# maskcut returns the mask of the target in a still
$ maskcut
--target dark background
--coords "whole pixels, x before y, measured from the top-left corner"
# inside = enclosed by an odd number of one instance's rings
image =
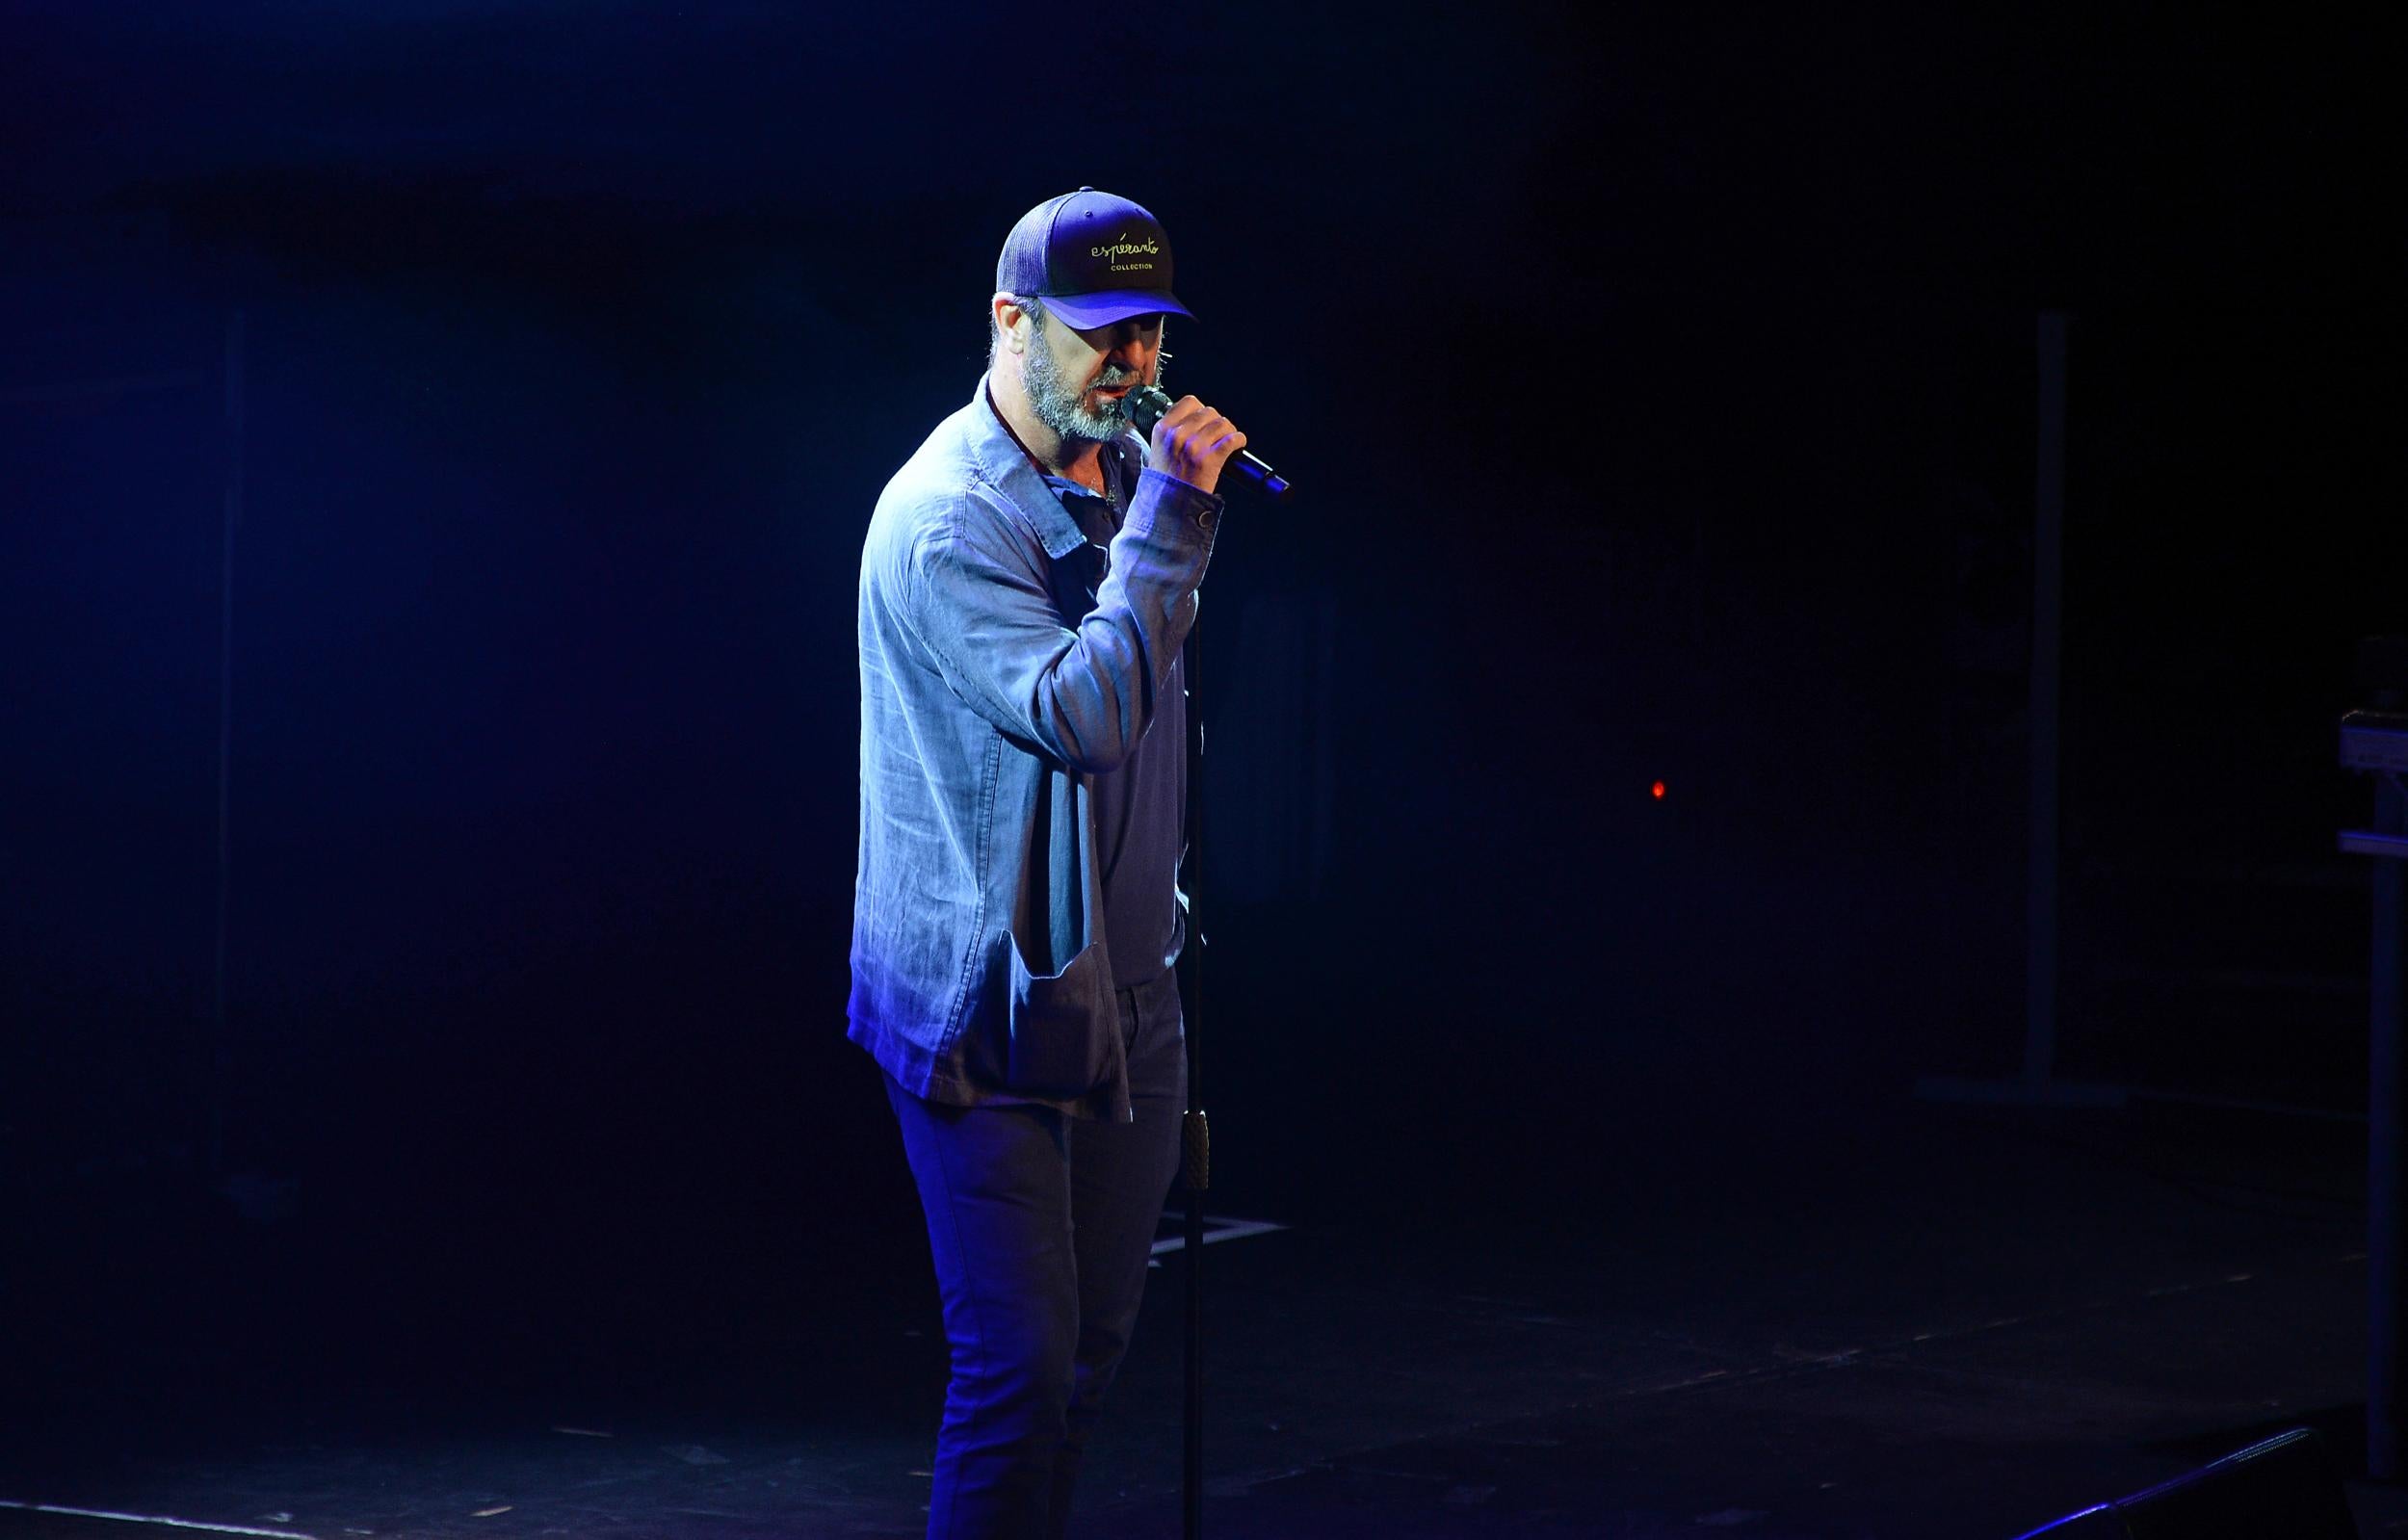
[[[2066,1074],[2125,1084],[2346,1110],[2363,1099],[2364,872],[2330,852],[2368,795],[2331,764],[2357,637],[2401,629],[2399,28],[2376,6],[2227,22],[2181,10],[2084,6],[1990,23],[1947,13],[1492,5],[1438,15],[1250,6],[1012,16],[962,10],[426,4],[10,9],[0,156],[0,1169],[17,1344],[49,1367],[185,1352],[196,1377],[641,1368],[648,1341],[694,1345],[741,1304],[926,1286],[912,1197],[873,1067],[843,1036],[855,800],[854,563],[878,486],[978,378],[995,248],[1023,208],[1083,182],[1139,197],[1166,222],[1196,325],[1171,327],[1172,381],[1226,407],[1302,490],[1293,509],[1236,509],[1207,584],[1214,941],[1207,1067],[1221,1208],[1292,1220],[1354,1209],[1579,1215],[1605,1173],[1800,1163],[1933,1074],[2002,1075],[2020,1054],[2036,317],[2072,314],[2066,590]],[[222,1023],[214,998],[222,513],[240,464],[232,571],[230,851]]]

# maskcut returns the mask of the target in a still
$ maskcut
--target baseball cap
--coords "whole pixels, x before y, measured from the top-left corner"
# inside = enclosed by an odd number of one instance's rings
[[[997,291],[1040,297],[1074,328],[1085,329],[1111,325],[1132,316],[1159,312],[1193,318],[1172,294],[1172,253],[1166,234],[1151,213],[1131,200],[1086,187],[1043,201],[1021,218],[1008,237],[997,264]]]

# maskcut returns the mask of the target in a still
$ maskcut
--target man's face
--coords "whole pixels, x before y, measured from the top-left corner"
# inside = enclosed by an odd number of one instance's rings
[[[1126,429],[1126,398],[1136,386],[1154,382],[1159,365],[1164,317],[1157,313],[1130,318],[1108,326],[1080,330],[1048,314],[1021,353],[1021,380],[1035,416],[1065,440],[1109,441]]]

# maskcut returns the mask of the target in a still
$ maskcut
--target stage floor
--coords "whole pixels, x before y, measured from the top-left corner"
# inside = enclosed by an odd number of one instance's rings
[[[2074,1509],[2169,1478],[2281,1427],[2316,1423],[2358,1470],[2365,1277],[2359,1131],[2236,1112],[2024,1113],[1900,1102],[1783,1139],[1624,1164],[1573,1197],[1531,1188],[1425,1199],[1410,1182],[1298,1189],[1293,1209],[1260,1192],[1216,1194],[1215,1212],[1286,1226],[1206,1248],[1210,1319],[1209,1530],[1240,1537],[1644,1536],[1728,1533],[1791,1540],[2012,1535]],[[177,1340],[153,1339],[73,1381],[62,1347],[25,1436],[0,1446],[0,1499],[255,1533],[449,1537],[917,1535],[944,1358],[914,1232],[901,1226],[862,1237],[823,1269],[715,1274],[712,1258],[689,1257],[668,1293],[578,1315],[576,1331],[544,1331],[553,1304],[525,1301],[529,1350],[514,1353],[507,1331],[447,1356],[439,1327],[413,1326],[415,1364],[309,1370],[291,1357],[176,1371]],[[1091,1464],[1075,1532],[1143,1538],[1179,1533],[1181,1257],[1166,1257]],[[169,1534],[165,1525],[0,1508],[0,1536]],[[2408,1528],[2408,1494],[2352,1484],[2365,1534]]]

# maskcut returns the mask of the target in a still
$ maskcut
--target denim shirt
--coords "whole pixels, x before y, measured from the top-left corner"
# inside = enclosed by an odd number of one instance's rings
[[[1109,943],[1114,990],[1131,990],[1150,983],[1174,967],[1185,942],[1185,900],[1177,885],[1184,846],[1188,738],[1183,659],[1175,659],[1148,731],[1116,770],[1091,777],[1089,787],[1103,877],[1105,940]],[[1091,609],[1110,567],[1109,542],[1119,527],[1118,508],[1135,492],[1124,481],[1118,456],[1104,456],[1104,492],[1048,473],[1042,477],[1086,535],[1089,545],[1072,560],[1082,562],[1085,609]]]
[[[1087,539],[989,405],[983,382],[970,403],[942,422],[887,485],[869,523],[858,590],[861,796],[849,1031],[906,1091],[939,1103],[1032,1102],[1087,1117],[1130,1118],[1126,1065],[1105,937],[1103,875],[1097,852],[1094,778],[1121,767],[1157,717],[1194,610],[1221,510],[1220,499],[1143,465],[1143,444],[1133,431],[1107,447],[1137,490],[1110,548],[1109,571],[1095,583]]]

